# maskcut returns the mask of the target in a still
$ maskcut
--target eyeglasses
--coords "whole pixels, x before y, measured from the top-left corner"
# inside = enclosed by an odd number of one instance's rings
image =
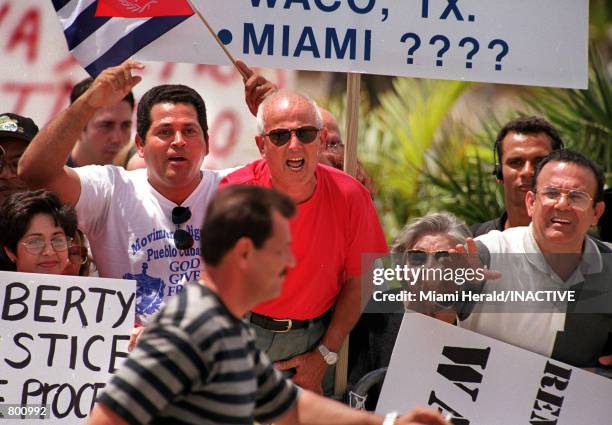
[[[86,247],[79,245],[72,245],[69,249],[69,257],[74,263],[78,263],[82,265],[87,263],[89,253]]]
[[[593,198],[587,193],[580,190],[566,189],[550,186],[546,186],[535,191],[541,195],[542,203],[545,205],[553,205],[560,201],[561,197],[564,196],[567,198],[568,205],[577,209],[583,210],[587,209],[591,204],[592,206]]]
[[[21,243],[25,248],[27,252],[34,255],[38,255],[42,253],[47,245],[47,242],[44,238],[36,237]],[[66,251],[70,247],[72,242],[72,238],[67,237],[64,235],[56,235],[49,241],[50,245],[55,252],[59,252]]]
[[[444,250],[440,250],[432,252],[428,252],[423,250],[417,249],[411,249],[406,251],[404,255],[405,261],[409,262],[411,265],[418,266],[426,264],[429,256],[433,256],[436,261],[440,261],[441,259],[446,258],[450,256],[449,252]]]
[[[266,134],[262,134],[263,136],[267,136],[274,145],[280,147],[286,144],[290,141],[292,132],[294,133],[300,142],[306,144],[312,143],[315,140],[320,129],[312,126],[306,126],[293,129],[275,129]]]
[[[184,207],[178,206],[172,209],[172,222],[178,226],[174,233],[174,241],[176,249],[184,250],[192,247],[194,243],[193,238],[190,233],[180,228],[180,225],[188,221],[191,217],[191,213],[189,207]]]
[[[16,175],[18,167],[19,157],[15,157],[13,160],[9,160],[5,157],[7,156],[6,151],[1,145],[0,147],[0,172],[1,174],[4,169],[4,165],[8,166],[8,167],[12,173]]]

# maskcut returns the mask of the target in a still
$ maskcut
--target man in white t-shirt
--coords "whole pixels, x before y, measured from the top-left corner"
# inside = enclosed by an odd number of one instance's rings
[[[121,100],[142,79],[132,71],[143,69],[143,64],[129,60],[119,66],[107,69],[98,76],[87,91],[43,129],[20,160],[19,175],[32,187],[45,187],[58,193],[63,201],[76,207],[81,227],[88,237],[100,276],[137,280],[136,313],[139,320],[145,320],[159,309],[166,298],[181,291],[185,282],[199,279],[202,262],[199,249],[200,229],[208,203],[216,191],[219,178],[216,172],[201,169],[201,164],[208,151],[208,131],[204,101],[196,91],[183,85],[165,85],[154,87],[143,96],[138,105],[136,145],[148,167],[130,172],[115,166],[88,166],[71,169],[63,165],[84,126],[98,110]],[[261,97],[261,81],[254,76],[244,84],[259,87],[257,92]]]

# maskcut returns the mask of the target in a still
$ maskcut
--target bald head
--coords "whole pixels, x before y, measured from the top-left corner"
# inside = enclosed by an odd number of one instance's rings
[[[338,123],[335,117],[331,112],[324,108],[319,107],[319,111],[322,119],[323,126],[328,129],[328,133],[332,134],[333,133],[337,136],[339,143],[342,143]]]
[[[266,98],[259,108],[257,118],[258,134],[255,138],[258,148],[270,171],[272,187],[276,190],[289,195],[297,204],[310,198],[316,186],[316,177],[315,172],[318,161],[319,146],[326,143],[327,130],[322,125],[322,120],[316,103],[305,95],[292,91],[278,91]]]
[[[323,120],[316,102],[309,97],[296,91],[288,90],[280,90],[271,94],[263,101],[259,107],[257,115],[257,130],[259,134],[263,134],[266,129],[266,121],[271,110],[284,110],[291,114],[290,110],[297,111],[301,113],[306,113],[311,112],[314,116],[315,123],[317,128],[323,128]]]
[[[340,133],[339,127],[335,116],[327,110],[323,108],[318,108],[323,121],[323,125],[327,130],[327,137],[325,143],[321,143],[319,154],[319,161],[327,165],[329,165],[342,170],[344,161],[344,147]]]

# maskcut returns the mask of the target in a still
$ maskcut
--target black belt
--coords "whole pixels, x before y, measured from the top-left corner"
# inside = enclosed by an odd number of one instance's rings
[[[269,331],[282,333],[297,329],[303,329],[308,327],[323,320],[327,320],[331,313],[329,311],[316,318],[307,320],[281,319],[277,319],[257,314],[258,313],[251,313],[250,318],[250,322]]]

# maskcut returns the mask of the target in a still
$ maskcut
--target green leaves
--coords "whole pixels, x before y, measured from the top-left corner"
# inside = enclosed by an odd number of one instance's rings
[[[608,185],[612,182],[612,80],[607,72],[599,54],[595,48],[591,48],[590,60],[591,64],[591,73],[588,90],[575,90],[545,89],[539,90],[524,100],[530,109],[547,117],[560,133],[567,146],[588,156],[600,164],[606,172]]]
[[[459,81],[426,80],[394,78],[392,90],[381,94],[378,106],[372,108],[364,95],[360,111],[359,156],[377,185],[376,203],[383,226],[391,240],[409,219],[434,211],[449,211],[470,224],[489,220],[500,215],[503,208],[503,189],[491,174],[494,163],[492,149],[497,133],[505,122],[518,116],[536,114],[544,116],[557,128],[567,145],[591,157],[604,167],[610,185],[612,181],[612,82],[599,55],[591,48],[591,75],[588,90],[534,89],[522,98],[522,105],[497,117],[492,113],[480,118],[477,130],[468,130],[463,120],[468,118],[473,121],[473,112],[463,104],[462,118],[457,118],[454,110],[460,97],[478,85]],[[337,99],[328,107],[339,117],[345,116]],[[481,98],[479,102],[489,102],[487,98]]]
[[[472,84],[458,81],[421,80],[396,77],[393,81],[393,90],[381,95],[380,106],[372,110],[366,117],[367,124],[363,142],[360,146],[360,156],[377,184],[379,210],[385,228],[389,234],[395,234],[405,223],[409,217],[416,216],[423,212],[423,195],[426,191],[420,176],[426,160],[426,152],[441,139],[441,132],[450,111],[458,99]]]

